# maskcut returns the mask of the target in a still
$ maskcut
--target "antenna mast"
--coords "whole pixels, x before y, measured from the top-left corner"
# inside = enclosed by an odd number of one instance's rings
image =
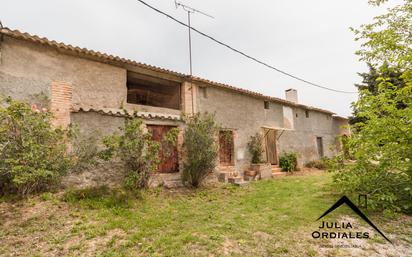
[[[187,13],[188,21],[188,30],[189,48],[189,58],[190,76],[192,76],[192,52],[191,33],[191,14],[194,13],[199,13],[210,18],[214,18],[214,17],[204,12],[193,8],[176,1],[176,0],[175,1],[175,5],[176,9],[180,7],[182,7],[184,11],[188,12]]]

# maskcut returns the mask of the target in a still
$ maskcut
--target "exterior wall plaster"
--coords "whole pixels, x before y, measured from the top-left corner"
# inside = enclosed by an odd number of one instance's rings
[[[197,107],[199,112],[204,112],[215,113],[217,121],[223,129],[231,129],[235,131],[234,150],[236,171],[241,174],[249,167],[251,157],[247,148],[250,137],[256,133],[262,133],[262,127],[283,127],[283,112],[282,105],[272,102],[269,105],[269,109],[264,109],[264,100],[256,98],[228,90],[211,87],[206,87],[207,94],[198,94],[197,101]]]

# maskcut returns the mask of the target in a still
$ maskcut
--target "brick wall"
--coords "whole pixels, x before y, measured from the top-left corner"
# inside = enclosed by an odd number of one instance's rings
[[[70,123],[70,114],[72,107],[72,85],[69,83],[61,81],[53,81],[51,85],[51,112],[53,113],[54,117],[52,124],[57,127],[62,126],[60,127],[66,128]]]
[[[196,93],[197,95],[196,85],[193,83],[188,82],[184,82],[182,86],[183,90],[182,97],[182,109],[184,114],[190,115],[197,112],[197,108],[195,99],[197,98]]]

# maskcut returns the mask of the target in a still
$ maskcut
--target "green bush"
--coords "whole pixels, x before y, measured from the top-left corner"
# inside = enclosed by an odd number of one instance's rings
[[[98,159],[99,149],[98,144],[100,132],[97,130],[87,134],[81,133],[79,127],[76,125],[71,125],[70,130],[70,137],[71,149],[70,154],[73,160],[73,167],[70,169],[74,172],[78,173],[88,169],[98,164]]]
[[[252,157],[251,162],[255,164],[263,162],[262,161],[262,155],[263,151],[262,146],[262,137],[260,133],[256,133],[255,135],[251,136],[250,140],[248,144],[248,149]]]
[[[182,177],[183,183],[186,185],[190,185],[194,187],[198,187],[211,171],[215,168],[218,148],[215,139],[218,129],[217,125],[212,114],[205,113],[203,114],[196,114],[193,116],[187,118],[187,123],[184,135],[184,141],[183,146],[185,155],[184,166]]]
[[[120,135],[116,133],[112,135],[108,136],[103,139],[103,143],[107,148],[100,153],[100,157],[105,160],[108,160],[115,156],[122,161],[124,165],[126,174],[124,181],[125,187],[129,189],[147,188],[150,176],[158,167],[160,160],[159,154],[160,144],[152,140],[152,135],[149,133],[144,131],[144,125],[142,120],[138,118],[131,119],[126,119],[124,127]]]
[[[297,166],[297,154],[293,152],[288,152],[290,153],[284,153],[280,156],[279,161],[279,165],[282,170],[285,171],[291,172],[296,170]]]
[[[72,160],[67,151],[68,138],[65,130],[52,128],[50,121],[53,115],[45,109],[41,111],[34,106],[7,98],[0,102],[0,193],[16,193],[22,196],[35,192],[43,191],[49,188],[57,182],[62,175],[68,172],[72,164]]]
[[[321,158],[323,159],[310,161],[304,165],[307,167],[310,168],[315,168],[323,170],[327,168],[328,166],[328,159],[325,157]]]

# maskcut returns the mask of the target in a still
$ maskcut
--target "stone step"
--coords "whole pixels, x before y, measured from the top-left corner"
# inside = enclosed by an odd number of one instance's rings
[[[258,175],[257,172],[258,171],[252,170],[246,170],[244,173],[245,176],[256,177]]]
[[[235,166],[218,166],[218,168],[217,166],[218,170],[235,170]]]
[[[229,177],[228,180],[228,182],[234,184],[242,181],[244,180],[240,177]]]
[[[228,178],[230,177],[234,177],[234,172],[219,172],[218,174],[217,172],[217,177],[219,182],[222,182],[226,183],[228,182]]]
[[[287,173],[288,172],[272,172],[272,176],[275,177],[285,176]]]
[[[235,185],[241,187],[247,186],[250,182],[248,181],[243,181],[243,180],[238,182],[232,183]]]
[[[272,173],[275,172],[281,172],[282,170],[282,169],[278,167],[277,168],[273,168],[272,166]]]
[[[251,176],[245,175],[244,178],[245,181],[254,181],[258,180],[258,177],[256,176]]]

